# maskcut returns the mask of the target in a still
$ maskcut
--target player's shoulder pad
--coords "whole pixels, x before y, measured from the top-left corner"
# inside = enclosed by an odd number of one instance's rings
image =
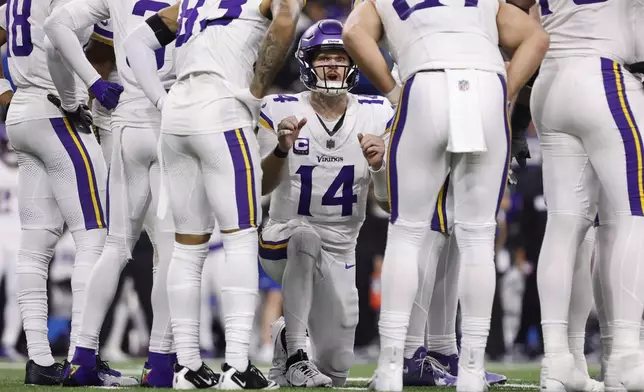
[[[259,124],[265,128],[272,130],[274,130],[281,118],[286,117],[283,113],[288,112],[294,103],[296,104],[300,102],[301,98],[299,94],[291,95],[293,94],[274,94],[264,97],[261,107],[259,120]]]
[[[376,124],[383,124],[382,132],[385,133],[385,127],[389,127],[389,122],[393,117],[395,112],[388,100],[385,97],[376,95],[354,95],[359,106],[359,110],[368,112],[370,117],[373,118]]]

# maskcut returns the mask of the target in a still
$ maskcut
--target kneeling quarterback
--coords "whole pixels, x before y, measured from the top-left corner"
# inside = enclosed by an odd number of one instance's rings
[[[283,386],[312,387],[344,385],[353,360],[354,333],[358,320],[358,294],[355,283],[355,248],[358,234],[365,217],[365,208],[370,184],[373,178],[378,199],[387,199],[384,156],[385,152],[384,134],[394,110],[384,97],[361,96],[347,93],[358,81],[357,68],[344,49],[341,36],[343,24],[335,20],[322,20],[309,28],[301,38],[296,56],[300,64],[301,79],[309,90],[295,95],[272,95],[265,98],[261,109],[258,132],[263,173],[262,188],[264,194],[272,193],[268,222],[260,237],[259,255],[263,268],[274,280],[282,285],[284,300],[284,318],[277,321],[272,328],[275,347],[273,366],[268,377]],[[309,359],[314,353],[307,353],[307,330],[315,353],[315,360]]]

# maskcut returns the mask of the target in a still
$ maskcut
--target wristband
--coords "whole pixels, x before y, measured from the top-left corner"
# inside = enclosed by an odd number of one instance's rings
[[[287,157],[288,156],[288,152],[285,152],[280,149],[278,144],[278,146],[276,146],[272,154],[279,158],[283,159]]]

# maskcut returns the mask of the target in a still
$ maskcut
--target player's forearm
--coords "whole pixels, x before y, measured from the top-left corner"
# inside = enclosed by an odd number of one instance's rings
[[[257,98],[261,98],[265,96],[268,89],[273,82],[277,74],[283,65],[287,54],[295,35],[295,28],[298,20],[289,11],[285,10],[276,14],[260,47],[258,59],[256,63],[254,76],[250,88],[251,93]]]
[[[156,56],[154,51],[162,46],[157,38],[153,29],[147,21],[138,26],[123,42],[123,48],[130,62],[130,66],[141,88],[151,102],[160,109],[167,94],[157,72]]]
[[[353,26],[343,31],[343,41],[345,49],[358,66],[360,70],[381,93],[387,94],[393,90],[396,85],[396,83],[391,74],[385,59],[382,55],[376,41],[358,26]]]
[[[521,88],[527,83],[539,67],[548,49],[549,41],[548,35],[542,30],[536,32],[528,38],[522,42],[514,53],[507,69],[508,99],[514,101]]]
[[[45,47],[47,58],[47,63],[52,80],[58,92],[61,102],[62,108],[69,111],[74,111],[80,103],[77,99],[77,92],[75,76],[59,53],[47,38],[45,41]],[[74,35],[74,40],[78,41]]]
[[[56,9],[46,21],[44,27],[45,32],[56,50],[58,51],[66,63],[71,67],[71,71],[76,72],[84,82],[88,88],[95,82],[100,79],[100,76],[86,57],[81,44],[77,36],[74,31],[89,26],[76,26],[73,19],[66,6]],[[96,23],[101,22],[98,19]],[[60,72],[63,72],[61,68]]]
[[[285,157],[280,157],[273,153],[262,160],[262,170],[263,174],[262,179],[262,196],[270,194],[274,190],[275,190],[281,181],[282,177],[282,171],[286,164],[287,160]],[[278,151],[282,155],[285,153]],[[279,147],[275,148],[279,150]]]

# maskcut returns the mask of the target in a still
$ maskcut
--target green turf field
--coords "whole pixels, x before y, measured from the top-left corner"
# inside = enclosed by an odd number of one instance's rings
[[[499,386],[492,388],[500,392],[523,391],[538,391],[539,370],[538,363],[509,365],[503,364],[488,364],[488,370],[505,374],[508,378],[508,383],[504,386]],[[52,391],[69,390],[69,388],[55,387],[33,387],[24,385],[24,364],[3,362],[0,361],[0,391],[4,392],[15,391],[34,391],[39,389],[45,391]],[[365,390],[369,379],[373,374],[375,365],[357,365],[351,370],[350,379],[344,390]],[[111,363],[112,367],[121,371],[125,374],[140,377],[141,369],[144,359],[134,361],[115,363]],[[216,362],[208,363],[215,370],[220,370],[220,365]],[[96,388],[73,388],[74,391],[96,390]],[[136,390],[139,388],[109,388],[124,390]],[[419,390],[424,388],[405,388],[409,391]],[[259,368],[267,374],[268,368],[261,367]],[[308,390],[308,392],[321,392],[321,390]],[[456,390],[453,388],[440,388],[446,390]],[[295,392],[295,388],[288,389]]]

